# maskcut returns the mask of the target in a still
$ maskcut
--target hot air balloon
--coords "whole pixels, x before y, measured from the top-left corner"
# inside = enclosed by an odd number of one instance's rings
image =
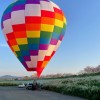
[[[8,6],[6,10],[5,10],[2,18],[1,25],[5,38],[9,46],[13,52],[22,64],[26,69],[28,71],[36,71],[39,78],[41,74],[41,73],[57,50],[61,43],[65,33],[66,25],[66,19],[62,10],[54,3],[48,0],[17,0],[17,1]]]

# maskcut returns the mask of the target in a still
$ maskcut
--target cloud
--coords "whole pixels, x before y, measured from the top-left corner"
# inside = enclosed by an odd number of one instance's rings
[[[8,45],[6,44],[0,44],[0,47],[8,47]]]

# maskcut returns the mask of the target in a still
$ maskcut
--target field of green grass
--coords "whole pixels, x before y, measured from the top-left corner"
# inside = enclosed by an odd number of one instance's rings
[[[100,75],[92,75],[94,76],[75,77],[66,78],[58,79],[52,79],[44,80],[42,84],[42,88],[48,90],[53,91],[64,94],[70,95],[77,96],[85,98],[89,100],[100,100]]]

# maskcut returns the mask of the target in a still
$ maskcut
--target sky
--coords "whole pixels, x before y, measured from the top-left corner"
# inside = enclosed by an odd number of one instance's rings
[[[68,23],[66,32],[65,36],[61,45],[52,59],[44,70],[42,74],[42,75],[45,74],[64,73],[77,73],[81,70],[85,68],[87,66],[94,66],[94,67],[100,64],[100,0],[51,0],[54,2],[62,9],[65,14]],[[6,42],[2,33],[2,31],[0,28],[0,76],[5,75],[24,76],[33,74],[33,72],[27,72],[25,69],[12,52],[8,46]],[[0,20],[6,7],[10,4],[16,0],[0,0]]]

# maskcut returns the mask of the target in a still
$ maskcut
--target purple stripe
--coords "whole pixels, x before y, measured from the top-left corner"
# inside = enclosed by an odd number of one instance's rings
[[[24,56],[24,60],[27,61],[31,61],[30,57],[28,56]]]
[[[7,13],[9,14],[5,14],[3,18],[3,21],[11,18],[11,13]]]
[[[28,68],[27,64],[25,63],[27,62],[22,62],[23,66],[26,68]]]
[[[40,4],[40,0],[26,0],[26,3],[29,4]]]
[[[59,41],[60,40],[61,40],[61,42],[64,36],[61,34],[60,37]]]
[[[24,4],[22,5],[18,5],[13,7],[12,9],[13,11],[20,10],[24,10],[25,9],[25,5]]]
[[[58,40],[52,38],[50,42],[50,44],[55,45],[57,44]]]
[[[51,2],[49,0],[39,0],[42,1]]]
[[[39,49],[42,50],[47,50],[49,45],[45,44],[40,44]]]
[[[38,55],[38,50],[30,50],[30,55],[34,55],[32,56],[36,55],[34,56]]]

